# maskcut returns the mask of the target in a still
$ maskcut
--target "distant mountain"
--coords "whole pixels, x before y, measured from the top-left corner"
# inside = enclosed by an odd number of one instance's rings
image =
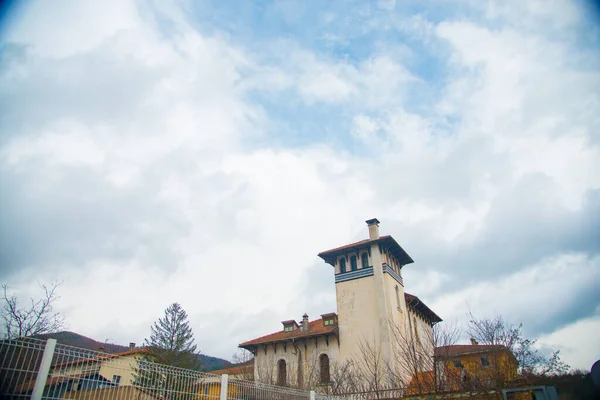
[[[44,339],[52,338],[57,340],[57,342],[66,345],[96,351],[103,347],[106,353],[117,353],[129,350],[129,346],[109,343],[103,343],[77,333],[66,331],[36,336],[39,338]],[[202,354],[199,355],[202,365],[202,371],[208,372],[221,369],[227,368],[233,365],[231,362],[220,358]]]
[[[202,368],[203,371],[208,372],[222,369],[231,367],[233,364],[226,360],[219,358],[205,355],[201,354],[200,356]]]

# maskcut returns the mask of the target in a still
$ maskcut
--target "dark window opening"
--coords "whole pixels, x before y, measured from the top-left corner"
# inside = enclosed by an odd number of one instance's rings
[[[368,259],[368,255],[367,253],[363,253],[361,257],[361,264],[362,268],[368,268],[369,264]]]
[[[113,377],[112,381],[115,385],[119,385],[121,380],[121,376],[119,375],[113,375]]]
[[[278,361],[278,373],[277,384],[280,386],[285,386],[287,381],[286,370],[286,364],[285,360],[282,359]]]
[[[351,260],[350,261],[351,265],[351,269],[352,271],[356,271],[358,267],[357,266],[357,257],[355,256],[351,256]]]
[[[320,357],[320,382],[323,383],[329,383],[330,381],[330,373],[329,362],[329,358],[326,354],[322,354]]]
[[[453,363],[454,367],[459,368],[463,367],[462,366],[462,364],[460,360],[461,359],[457,359],[453,360]]]
[[[481,357],[481,363],[483,367],[488,367],[490,366],[490,362],[488,358],[489,357]]]
[[[340,273],[345,273],[346,271],[346,262],[345,258],[341,258],[340,261]]]

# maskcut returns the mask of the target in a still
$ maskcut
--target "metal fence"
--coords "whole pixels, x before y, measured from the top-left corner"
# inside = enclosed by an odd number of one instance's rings
[[[146,400],[228,400],[328,400],[334,397],[303,390],[264,384],[257,382],[231,378],[226,375],[216,375],[157,364],[147,360],[143,349],[132,349],[126,352],[110,354],[58,344],[54,339],[43,340],[28,338],[0,341],[0,399],[56,399],[123,400],[127,399]]]

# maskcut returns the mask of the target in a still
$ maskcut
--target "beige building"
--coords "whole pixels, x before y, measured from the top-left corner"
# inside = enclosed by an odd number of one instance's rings
[[[257,381],[302,387],[313,387],[319,384],[327,385],[332,379],[333,368],[349,362],[364,359],[366,346],[376,352],[383,365],[390,366],[380,373],[389,375],[384,379],[392,385],[392,380],[400,380],[407,385],[413,372],[402,371],[403,357],[408,348],[416,349],[413,353],[433,359],[432,326],[442,320],[416,296],[406,293],[402,276],[402,268],[414,261],[390,235],[380,236],[378,219],[367,220],[369,238],[364,240],[319,253],[319,257],[333,267],[336,293],[337,313],[322,314],[320,319],[311,321],[304,315],[302,321],[289,320],[281,322],[283,330],[245,342],[239,345],[255,354],[254,376]]]

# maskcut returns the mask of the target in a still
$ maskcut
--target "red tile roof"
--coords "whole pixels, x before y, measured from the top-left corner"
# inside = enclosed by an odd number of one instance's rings
[[[434,312],[423,302],[416,296],[405,292],[405,299],[407,306],[408,306],[423,314],[423,315],[434,323],[440,322],[443,320]]]
[[[464,355],[468,354],[487,353],[501,351],[510,351],[508,348],[502,345],[482,345],[479,344],[475,345],[453,345],[436,347],[435,352],[435,357],[450,357]]]
[[[379,243],[384,246],[397,258],[401,265],[409,264],[414,262],[412,259],[396,241],[391,235],[385,235],[375,239],[367,239],[332,249],[318,253],[318,256],[328,263],[334,265],[337,256],[343,254],[352,249],[368,248],[373,244]]]
[[[253,373],[254,367],[254,359],[245,362],[228,368],[207,372],[210,374],[215,374],[220,375],[224,374],[233,375],[251,373]]]
[[[299,338],[303,338],[326,335],[337,334],[337,325],[332,325],[324,326],[322,318],[309,322],[309,327],[308,331],[302,331],[301,325],[298,329],[291,331],[280,331],[263,336],[240,344],[239,347],[248,349],[253,348],[260,344],[279,342],[286,341]]]
[[[110,354],[104,353],[100,353],[94,357],[84,358],[52,365],[52,368],[62,367],[66,366],[75,365],[88,362],[101,362],[110,359],[144,352],[146,351],[145,347],[140,349],[131,350],[123,352]]]

